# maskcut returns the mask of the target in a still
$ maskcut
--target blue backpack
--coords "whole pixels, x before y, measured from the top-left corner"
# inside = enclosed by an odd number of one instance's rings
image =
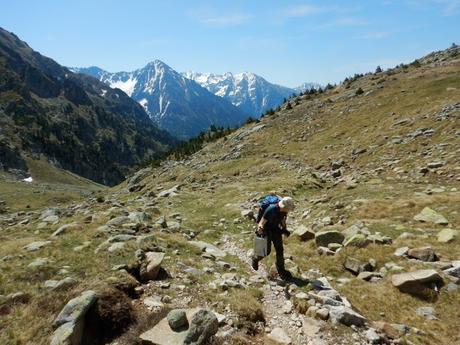
[[[273,204],[277,204],[281,199],[277,196],[273,195],[267,195],[262,198],[258,201],[259,209],[258,214],[256,220],[257,223],[259,223],[268,207]]]

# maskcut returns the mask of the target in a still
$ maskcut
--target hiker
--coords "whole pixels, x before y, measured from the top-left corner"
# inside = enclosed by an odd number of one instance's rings
[[[263,212],[263,206],[262,206],[257,221],[258,221],[256,233],[257,236],[266,238],[267,247],[266,250],[266,255],[270,255],[272,242],[276,252],[276,268],[281,279],[286,280],[292,278],[291,273],[285,269],[284,254],[282,236],[284,233],[287,237],[291,234],[287,229],[286,224],[286,220],[288,212],[293,211],[295,206],[292,197],[287,197],[279,198],[275,196],[271,195],[265,198],[265,203],[270,203]],[[255,254],[252,259],[252,266],[254,270],[258,270],[258,263],[263,257]],[[273,200],[277,200],[279,201],[273,204]],[[263,204],[263,200],[260,205],[264,205]]]

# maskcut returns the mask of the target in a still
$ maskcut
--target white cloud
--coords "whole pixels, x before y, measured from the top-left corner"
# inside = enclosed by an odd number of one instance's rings
[[[303,17],[327,11],[327,9],[323,7],[319,7],[314,5],[304,4],[303,5],[293,6],[287,8],[281,11],[281,16],[285,18],[288,18]]]
[[[249,14],[240,13],[228,14],[223,15],[217,14],[208,10],[202,10],[200,11],[195,11],[190,13],[189,15],[200,23],[207,26],[214,27],[228,27],[241,25],[249,21],[253,16]]]
[[[356,38],[363,39],[372,39],[370,40],[382,39],[390,36],[391,34],[390,32],[386,31],[382,31],[380,32],[369,32],[365,34],[359,36]]]

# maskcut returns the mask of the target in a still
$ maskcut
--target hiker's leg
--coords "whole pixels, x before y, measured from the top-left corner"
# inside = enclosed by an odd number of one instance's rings
[[[280,276],[282,276],[286,274],[284,257],[284,251],[281,232],[273,232],[272,235],[273,246],[274,246],[276,253],[276,267],[278,272]]]

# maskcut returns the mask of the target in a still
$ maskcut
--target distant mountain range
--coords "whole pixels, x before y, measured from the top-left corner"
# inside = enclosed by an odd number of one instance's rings
[[[122,181],[133,166],[154,158],[166,151],[178,141],[165,131],[160,129],[154,124],[141,106],[120,90],[111,88],[94,78],[85,75],[73,73],[49,58],[43,56],[32,49],[15,35],[0,27],[0,169],[11,171],[15,170],[28,171],[25,156],[44,157],[58,167],[71,171],[79,175],[107,185],[113,185]]]
[[[260,76],[253,73],[247,72],[235,74],[229,72],[222,75],[210,73],[204,73],[186,72],[182,74],[188,78],[193,80],[214,94],[228,100],[244,112],[254,117],[258,117],[271,108],[275,108],[283,103],[284,99],[289,97],[293,94],[299,92],[299,90],[289,88],[270,83]],[[311,88],[305,84],[305,88]]]
[[[222,75],[207,73],[184,72],[180,74],[161,61],[155,60],[142,68],[131,72],[121,72],[111,73],[97,67],[80,68],[76,67],[70,68],[73,72],[88,74],[98,79],[113,88],[119,88],[142,105],[151,118],[162,128],[182,139],[192,137],[214,125],[228,127],[234,127],[240,125],[249,117],[257,118],[269,109],[281,105],[285,99],[295,93],[320,86],[314,83],[305,83],[297,88],[289,88],[270,83],[263,78],[253,73],[246,72],[237,74],[227,73]]]
[[[198,135],[202,131],[206,131],[212,125],[228,127],[234,127],[242,124],[250,115],[237,108],[228,101],[213,94],[192,80],[186,78],[161,61],[155,60],[142,68],[131,72],[110,73],[97,67],[81,68],[70,68],[75,72],[91,75],[113,88],[118,88],[142,105],[151,118],[160,126],[178,138],[185,139]]]

